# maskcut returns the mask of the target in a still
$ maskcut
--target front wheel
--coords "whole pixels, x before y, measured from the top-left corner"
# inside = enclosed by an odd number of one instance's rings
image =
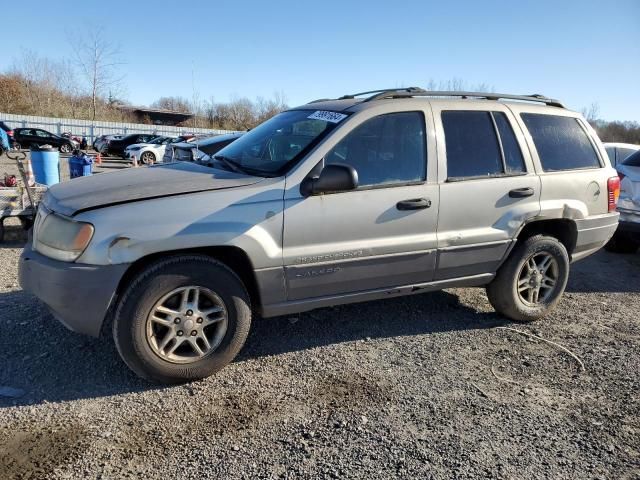
[[[251,314],[249,297],[241,280],[228,267],[212,258],[202,255],[174,256],[154,263],[137,276],[125,293],[116,311],[113,327],[113,335],[118,350],[125,363],[141,377],[163,383],[177,383],[204,378],[216,372],[233,360],[244,344],[250,328]]]
[[[69,153],[72,151],[72,147],[70,144],[66,143],[64,144],[62,144],[59,149],[61,153]]]
[[[155,162],[155,156],[152,152],[148,151],[146,152],[145,152],[141,155],[140,159],[143,164],[149,165],[153,165]]]
[[[551,311],[559,302],[567,284],[570,260],[566,249],[562,243],[555,238],[542,235],[537,235],[527,239],[516,247],[504,264],[498,271],[496,277],[486,288],[488,299],[496,311],[516,321],[530,322],[539,319]]]

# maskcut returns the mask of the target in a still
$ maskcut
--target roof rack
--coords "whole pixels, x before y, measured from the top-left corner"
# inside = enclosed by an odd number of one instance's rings
[[[409,87],[407,88],[383,89],[341,96],[339,99],[353,99],[358,96],[369,95],[364,102],[393,98],[407,98],[420,96],[429,97],[448,97],[475,98],[491,100],[513,100],[542,103],[551,106],[566,108],[559,100],[549,98],[541,94],[523,95],[516,95],[496,93],[456,91],[429,91],[416,87]]]
[[[382,89],[344,95],[338,98],[338,100],[350,99],[354,99],[357,97],[365,95],[375,94],[374,96],[400,91],[408,93],[413,92],[419,93],[426,91],[418,87],[407,87],[405,88],[398,88]]]

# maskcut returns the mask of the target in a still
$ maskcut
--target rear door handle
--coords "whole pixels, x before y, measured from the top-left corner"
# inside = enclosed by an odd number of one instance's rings
[[[527,188],[522,188],[514,189],[509,191],[509,197],[514,198],[523,198],[531,196],[535,195],[534,194],[534,190],[530,187],[525,187]]]
[[[424,198],[420,198],[416,199],[410,199],[398,202],[396,206],[398,210],[415,210],[429,208],[431,205],[431,200]]]

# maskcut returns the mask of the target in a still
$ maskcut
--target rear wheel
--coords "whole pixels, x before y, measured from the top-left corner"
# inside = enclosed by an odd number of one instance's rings
[[[623,232],[619,232],[617,231],[605,246],[604,248],[608,251],[615,253],[635,253],[640,246],[640,240],[633,238],[630,234]]]
[[[61,145],[59,149],[61,153],[69,153],[72,151],[72,147],[71,144],[67,143],[65,143]]]
[[[114,340],[121,356],[127,365],[141,377],[164,383],[177,383],[204,378],[216,372],[232,361],[244,344],[250,328],[251,316],[249,297],[240,279],[225,265],[209,257],[201,255],[190,255],[173,257],[153,264],[138,275],[124,295],[116,312],[113,327]]]
[[[499,270],[495,278],[486,288],[489,301],[496,311],[514,320],[528,322],[539,319],[551,311],[560,300],[568,279],[569,269],[569,257],[564,245],[555,238],[542,235],[537,235],[527,239],[516,247],[504,264]]]

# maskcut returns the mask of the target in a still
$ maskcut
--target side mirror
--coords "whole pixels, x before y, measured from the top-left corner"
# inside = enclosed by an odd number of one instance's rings
[[[316,195],[326,193],[334,193],[352,190],[356,189],[358,185],[358,175],[355,169],[351,165],[337,164],[328,164],[323,168],[318,177],[309,177],[304,180],[301,185],[301,194],[305,196]]]

